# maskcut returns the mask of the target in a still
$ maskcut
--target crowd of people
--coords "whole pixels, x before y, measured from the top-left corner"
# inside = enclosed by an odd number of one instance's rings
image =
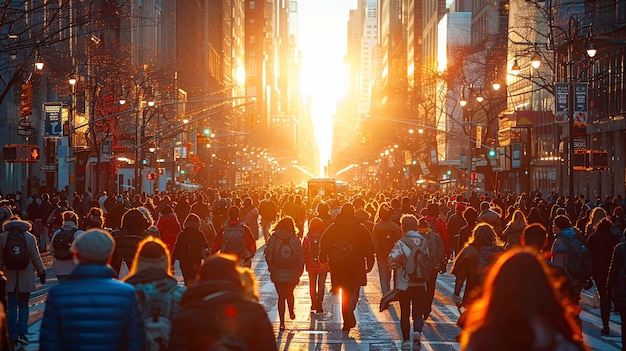
[[[323,313],[327,278],[330,274],[330,292],[341,296],[342,331],[348,333],[358,324],[354,313],[362,286],[368,285],[368,273],[377,265],[382,296],[381,312],[394,301],[399,302],[402,350],[421,350],[423,324],[430,316],[439,274],[448,272],[455,277],[454,293],[448,297],[459,308],[460,341],[463,350],[586,350],[579,315],[580,292],[595,285],[599,293],[603,335],[610,335],[609,320],[612,307],[624,318],[626,311],[625,202],[618,196],[594,202],[550,194],[477,194],[431,193],[417,190],[389,192],[354,189],[349,193],[308,199],[289,186],[229,191],[166,192],[150,196],[85,192],[68,200],[64,193],[32,194],[26,202],[14,198],[0,200],[0,262],[7,284],[5,346],[27,344],[29,294],[35,290],[35,272],[43,285],[47,280],[40,253],[48,251],[53,258],[53,271],[59,283],[49,289],[39,340],[41,350],[113,350],[196,350],[229,345],[252,350],[276,350],[276,335],[262,306],[251,266],[259,238],[264,238],[264,257],[278,300],[279,333],[287,329],[286,315],[295,320],[294,290],[305,270],[309,274],[311,313]],[[179,284],[173,274],[173,265],[178,260],[184,281]]]

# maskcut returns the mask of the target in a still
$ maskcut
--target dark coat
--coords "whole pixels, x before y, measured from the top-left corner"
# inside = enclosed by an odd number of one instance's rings
[[[68,281],[50,288],[48,294],[39,337],[40,350],[68,350],[116,351],[120,350],[133,351],[146,351],[146,335],[142,316],[133,286],[116,280],[116,273],[109,267],[104,265],[90,264],[85,265],[81,264],[74,269]]]
[[[172,254],[172,263],[176,260],[180,261],[181,270],[194,277],[209,249],[209,245],[203,232],[196,228],[186,228],[179,233]]]
[[[262,305],[246,297],[241,287],[227,281],[212,281],[200,281],[192,285],[183,296],[178,314],[174,321],[170,338],[169,351],[196,350],[207,350],[215,340],[220,338],[220,329],[224,329],[234,334],[236,339],[241,339],[245,341],[249,350],[277,350],[273,328]]]
[[[344,286],[365,286],[367,283],[366,273],[372,269],[374,264],[374,251],[372,242],[368,231],[364,225],[360,223],[354,215],[349,215],[342,213],[336,216],[335,223],[330,225],[324,233],[320,245],[320,263],[324,264],[328,261],[330,265],[331,273],[331,281],[333,288]],[[337,262],[332,256],[332,245],[339,241],[344,241],[350,244],[353,248],[355,253],[356,261],[353,267],[347,267]]]
[[[592,276],[596,284],[600,284],[605,285],[609,272],[611,261],[611,259],[614,249],[619,243],[618,239],[611,232],[609,227],[604,226],[599,228],[588,236],[586,244],[591,253],[592,259]]]
[[[617,311],[622,311],[626,310],[626,243],[622,243],[615,247],[612,257],[607,284],[607,289],[610,290],[614,288],[613,302]]]
[[[125,229],[122,229],[111,233],[115,240],[115,247],[110,264],[116,272],[119,272],[122,260],[124,260],[130,269],[133,262],[139,243],[150,234],[146,231],[142,231],[138,233],[132,233]]]

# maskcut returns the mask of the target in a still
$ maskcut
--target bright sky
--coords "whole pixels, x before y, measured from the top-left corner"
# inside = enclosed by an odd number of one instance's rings
[[[312,97],[312,115],[317,142],[320,150],[321,176],[331,154],[332,128],[332,118],[335,112],[337,102],[346,90],[345,82],[346,72],[343,60],[347,52],[347,24],[349,17],[349,10],[357,8],[357,0],[298,0],[299,30],[299,46],[302,52],[302,64],[301,81],[303,93]]]

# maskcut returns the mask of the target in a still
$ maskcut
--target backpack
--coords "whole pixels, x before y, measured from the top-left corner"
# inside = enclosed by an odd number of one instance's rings
[[[565,269],[566,273],[570,280],[573,286],[585,285],[591,276],[592,272],[592,259],[590,250],[587,247],[582,241],[576,238],[570,238],[562,237],[566,239],[567,249],[567,261]]]
[[[54,258],[61,260],[68,260],[72,258],[72,252],[70,248],[74,240],[74,235],[78,228],[72,228],[68,230],[61,230],[54,238],[52,245],[54,249]]]
[[[235,254],[241,257],[243,257],[246,248],[244,236],[245,232],[243,225],[243,222],[240,222],[233,226],[229,225],[225,226],[223,234],[223,242],[221,251],[224,253],[228,253]]]
[[[354,265],[356,256],[354,248],[352,244],[346,241],[341,240],[334,242],[331,246],[330,254],[329,255],[332,260],[333,266],[339,267],[340,265],[346,269],[350,269]]]
[[[157,290],[146,291],[139,289],[137,290],[140,297],[140,301],[143,301],[142,306],[142,311],[146,332],[146,339],[148,347],[147,351],[156,351],[167,350],[169,342],[169,338],[172,326],[172,316],[174,295],[181,286],[176,285],[165,294]]]
[[[19,230],[13,230],[8,233],[3,253],[4,259],[4,265],[9,269],[19,271],[25,269],[28,265],[30,261],[30,256],[28,250],[25,233]]]
[[[297,250],[294,246],[289,238],[279,238],[277,243],[274,247],[273,254],[273,264],[278,268],[292,268],[296,266],[297,260]]]
[[[308,253],[311,258],[311,261],[317,263],[319,262],[320,244],[321,238],[315,237],[309,237],[309,244]]]
[[[407,258],[407,262],[405,265],[405,269],[410,281],[423,283],[429,281],[435,268],[435,262],[433,256],[429,250],[428,241],[422,236],[422,240],[420,240],[420,244],[416,245],[411,239],[400,239],[404,244],[410,248],[410,252]]]
[[[130,271],[130,270],[127,263],[126,263],[125,259],[122,259],[119,270],[118,277],[119,280],[123,280],[125,277],[129,275]]]
[[[446,266],[445,259],[445,255],[442,238],[435,232],[433,231],[422,234],[425,238],[427,242],[429,250],[431,254],[433,261],[435,270],[437,271],[441,270],[441,268]]]

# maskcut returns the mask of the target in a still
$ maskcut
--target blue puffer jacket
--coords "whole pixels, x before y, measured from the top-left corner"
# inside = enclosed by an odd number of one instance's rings
[[[68,281],[53,287],[49,290],[40,332],[40,351],[50,350],[115,351],[146,351],[146,336],[142,317],[133,286],[113,279],[117,276],[109,266],[90,264],[82,264],[75,267]]]

